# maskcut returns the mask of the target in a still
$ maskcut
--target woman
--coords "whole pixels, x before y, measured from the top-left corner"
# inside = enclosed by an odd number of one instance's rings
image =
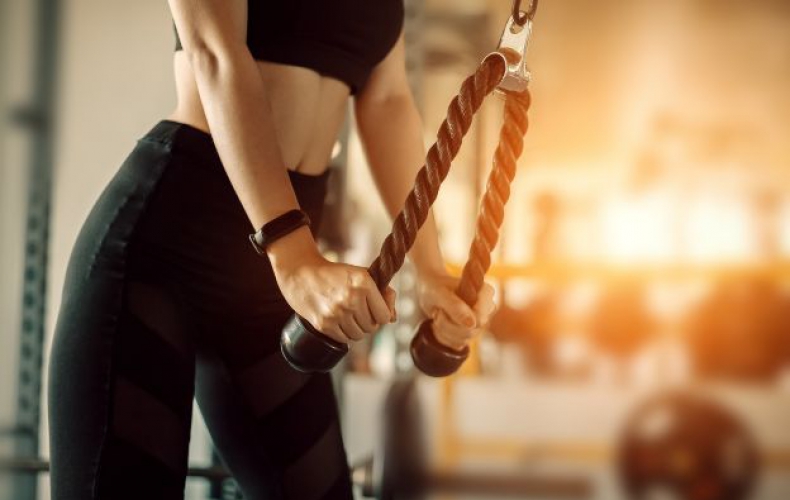
[[[394,292],[379,293],[364,269],[326,261],[317,250],[314,235],[326,191],[327,165],[350,95],[354,96],[355,113],[377,187],[390,214],[398,212],[424,156],[419,117],[404,76],[403,0],[259,0],[169,0],[180,42],[174,60],[178,102],[174,112],[142,138],[94,207],[72,252],[52,355],[50,385],[52,488],[54,500],[171,499],[183,497],[193,395],[197,400],[217,448],[248,499],[352,499],[351,487],[330,377],[297,373],[284,362],[278,347],[281,328],[294,311],[335,340],[353,343],[394,319]],[[492,291],[487,287],[474,311],[452,294],[455,281],[445,274],[434,221],[428,220],[410,255],[420,277],[420,304],[436,321],[437,338],[456,349],[467,343],[472,328],[485,322],[492,309]],[[260,229],[258,243],[262,259],[249,244],[248,234]]]

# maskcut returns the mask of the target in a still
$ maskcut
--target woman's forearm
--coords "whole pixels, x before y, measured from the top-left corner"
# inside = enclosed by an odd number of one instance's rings
[[[267,103],[262,80],[251,55],[245,47],[218,54],[207,50],[193,50],[188,53],[196,78],[201,99],[214,142],[236,193],[242,204],[253,228],[257,229],[271,219],[299,206],[278,146],[270,112],[266,109]],[[315,243],[307,230],[300,230],[292,237],[284,238],[270,249],[270,256],[275,259],[279,250],[291,256],[296,252],[316,252]]]
[[[394,217],[403,207],[404,202],[413,185],[417,172],[425,162],[425,149],[422,137],[422,122],[411,95],[405,93],[375,102],[359,103],[356,115],[360,133],[371,168],[372,175],[387,211]],[[434,218],[431,212],[420,231],[409,255],[419,273],[445,273],[445,268],[440,249],[437,229]]]
[[[266,109],[267,103],[261,78],[251,55],[245,50],[231,50],[218,54],[208,50],[195,50],[188,53],[196,78],[201,100],[213,139],[229,177],[253,226],[257,229],[268,220],[288,210],[299,207],[276,141],[274,126]]]

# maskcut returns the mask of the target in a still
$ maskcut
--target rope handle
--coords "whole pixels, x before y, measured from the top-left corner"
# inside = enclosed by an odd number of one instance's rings
[[[504,220],[504,208],[510,197],[510,186],[516,175],[517,162],[523,152],[524,140],[529,124],[527,113],[531,103],[531,96],[528,90],[522,93],[508,93],[505,107],[505,117],[500,133],[500,140],[494,156],[494,165],[489,176],[476,223],[475,237],[470,247],[468,259],[463,269],[460,281],[455,293],[470,306],[474,306],[484,282],[484,277],[491,265],[491,255],[498,242],[500,229]]]
[[[383,242],[378,256],[369,267],[368,271],[379,289],[384,290],[403,263],[416,238],[419,228],[423,225],[438,194],[441,185],[449,173],[452,162],[458,154],[464,138],[485,98],[495,90],[505,75],[506,67],[502,58],[489,56],[483,61],[474,74],[465,80],[458,95],[453,99],[448,108],[447,116],[441,125],[435,142],[428,152],[425,164],[417,174],[414,186],[407,198],[403,208],[395,218],[391,232]]]

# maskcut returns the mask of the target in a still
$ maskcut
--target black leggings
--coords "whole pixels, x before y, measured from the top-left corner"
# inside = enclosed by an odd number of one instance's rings
[[[218,451],[248,499],[352,499],[351,485],[331,380],[327,375],[304,375],[288,367],[279,351],[279,333],[292,312],[279,292],[269,262],[257,255],[246,238],[251,228],[221,164],[210,135],[185,125],[163,120],[141,139],[94,207],[80,233],[69,264],[51,358],[49,415],[51,432],[52,490],[54,500],[183,499],[193,399],[195,396]],[[327,175],[290,174],[300,204],[318,226],[326,190]]]

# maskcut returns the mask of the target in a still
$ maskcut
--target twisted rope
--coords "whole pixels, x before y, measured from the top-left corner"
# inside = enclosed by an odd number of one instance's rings
[[[504,208],[510,196],[510,186],[516,174],[517,161],[523,151],[524,138],[529,124],[527,115],[531,102],[531,95],[527,91],[523,93],[508,93],[505,108],[505,117],[501,131],[499,144],[495,153],[494,165],[490,173],[477,220],[475,237],[471,245],[468,259],[462,272],[462,276],[455,293],[470,306],[474,306],[484,282],[484,278],[491,264],[491,254],[498,242],[500,229],[504,219]]]
[[[459,95],[454,98],[449,107],[447,117],[442,124],[438,133],[436,142],[430,149],[427,155],[426,162],[417,175],[414,188],[410,192],[402,210],[395,219],[392,231],[383,243],[379,255],[369,268],[369,272],[379,289],[384,289],[402,265],[408,252],[415,241],[419,228],[423,225],[438,194],[439,188],[445,179],[476,113],[484,100],[499,84],[505,73],[505,64],[501,57],[489,57],[480,65],[475,73],[463,82]]]

